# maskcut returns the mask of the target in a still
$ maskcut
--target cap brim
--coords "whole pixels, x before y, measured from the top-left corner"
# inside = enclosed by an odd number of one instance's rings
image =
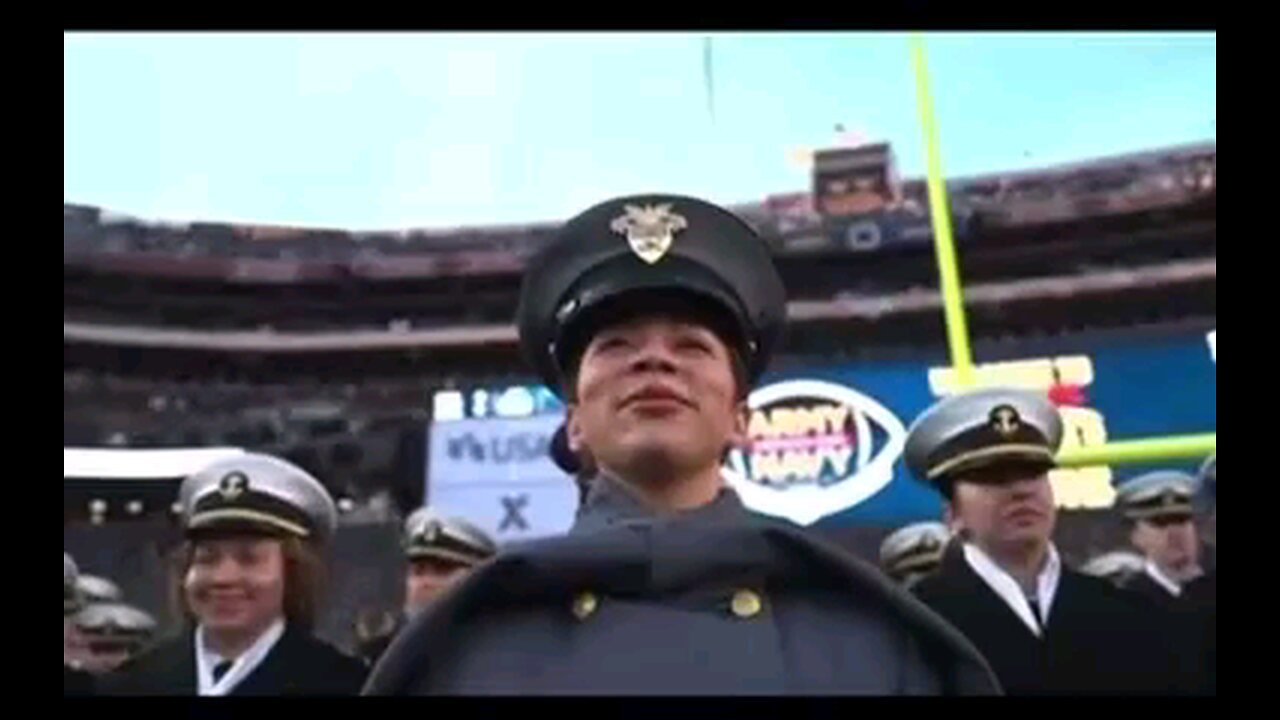
[[[1170,506],[1164,506],[1157,508],[1135,509],[1125,511],[1125,516],[1132,520],[1143,520],[1150,521],[1162,518],[1168,518],[1183,521],[1190,521],[1194,516],[1194,509],[1189,500],[1186,504]]]
[[[954,482],[956,476],[973,471],[997,466],[1013,464],[1024,464],[1038,471],[1047,471],[1057,467],[1055,456],[1047,447],[1036,445],[1013,444],[986,447],[959,454],[929,469],[927,479],[937,484]]]
[[[450,561],[469,566],[473,566],[483,562],[486,558],[441,548],[410,548],[406,553],[406,557],[411,561],[422,559],[436,559]]]
[[[935,555],[923,555],[900,561],[890,566],[893,574],[903,575],[908,573],[930,571],[940,566],[943,559],[943,553],[939,552]]]
[[[192,517],[186,527],[186,534],[190,536],[206,536],[218,534],[228,534],[265,535],[275,537],[292,537],[309,538],[312,534],[307,528],[289,520],[250,510],[227,508],[200,513]]]
[[[690,318],[708,325],[737,351],[747,353],[743,358],[752,373],[750,349],[745,346],[751,342],[750,325],[739,300],[712,273],[693,262],[672,262],[659,274],[636,275],[620,265],[602,267],[587,275],[576,285],[586,289],[578,293],[572,287],[567,295],[575,298],[578,303],[555,337],[555,367],[543,366],[544,377],[549,373],[561,380],[560,373],[571,371],[591,338],[603,326],[626,318],[655,314],[670,314]]]
[[[557,353],[560,362],[571,362],[601,327],[628,318],[662,314],[685,318],[708,325],[719,334],[729,336],[724,339],[738,350],[748,337],[744,318],[734,307],[734,303],[727,293],[709,284],[702,286],[680,283],[653,282],[600,290],[593,293],[581,307],[571,323],[562,333]]]

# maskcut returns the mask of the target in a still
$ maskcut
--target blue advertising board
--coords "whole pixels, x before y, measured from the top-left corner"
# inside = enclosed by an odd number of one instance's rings
[[[927,407],[956,390],[954,375],[941,361],[908,360],[798,366],[766,374],[750,397],[749,444],[729,454],[724,475],[750,509],[803,524],[890,526],[942,516],[941,497],[911,476],[900,459],[907,426]],[[1064,423],[1064,447],[1099,445],[1107,441],[1216,431],[1216,336],[1188,332],[1161,336],[1066,336],[1045,340],[1030,354],[1026,342],[1002,351],[997,345],[977,353],[977,386],[1014,386],[1045,393],[1059,407]],[[490,506],[489,516],[496,512],[495,486],[522,483],[542,488],[541,515],[533,535],[561,533],[571,522],[575,500],[573,483],[547,461],[507,462],[483,472],[458,462],[458,433],[462,430],[499,448],[544,445],[563,416],[563,405],[543,386],[519,386],[512,388],[457,391],[437,402],[438,417],[433,424],[429,472],[439,491],[433,495],[429,481],[427,498],[453,496],[458,509],[478,513],[460,495],[474,494],[476,507]],[[1115,484],[1153,467],[1130,465],[1056,470],[1049,475],[1060,507],[1099,508],[1111,506]],[[1164,463],[1160,467],[1195,470],[1196,461]]]

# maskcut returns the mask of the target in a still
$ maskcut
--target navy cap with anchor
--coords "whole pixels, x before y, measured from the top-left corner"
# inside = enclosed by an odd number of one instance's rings
[[[186,478],[178,494],[184,531],[189,535],[218,531],[258,533],[293,536],[314,540],[330,538],[336,527],[337,511],[331,496],[318,480],[300,468],[284,460],[268,455],[247,453],[219,461]]]
[[[474,565],[494,555],[497,551],[497,545],[490,536],[477,526],[462,518],[444,515],[429,507],[424,506],[411,513],[404,525],[403,548],[408,559],[433,558],[452,561],[467,565]]]
[[[1179,471],[1162,470],[1147,473],[1122,483],[1116,489],[1115,507],[1127,518],[1133,520],[1149,520],[1161,517],[1190,517],[1193,512],[1193,503],[1197,482],[1195,477]]]
[[[898,529],[885,538],[880,547],[880,561],[882,569],[893,577],[901,578],[912,572],[930,572],[941,564],[945,549],[952,535],[943,523],[930,521],[914,523]]]
[[[992,388],[955,395],[942,400],[921,414],[909,428],[904,451],[905,462],[915,477],[943,489],[960,473],[989,466],[1016,462],[1047,469],[1053,467],[1063,432],[1062,419],[1057,409],[1044,394],[1014,388]]]

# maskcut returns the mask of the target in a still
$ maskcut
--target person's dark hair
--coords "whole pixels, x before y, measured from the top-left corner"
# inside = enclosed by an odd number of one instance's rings
[[[579,504],[584,504],[590,489],[591,482],[597,472],[594,461],[589,451],[584,448],[574,455],[578,458],[579,466],[577,471],[574,475],[574,480],[579,492]]]
[[[949,478],[943,478],[935,485],[947,503],[955,503],[955,484],[953,479]]]

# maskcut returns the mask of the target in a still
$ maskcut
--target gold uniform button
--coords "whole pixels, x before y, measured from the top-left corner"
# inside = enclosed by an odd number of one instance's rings
[[[595,595],[589,592],[584,592],[577,596],[574,601],[572,607],[572,611],[575,617],[580,620],[584,620],[596,611],[598,604],[598,600]]]
[[[749,590],[739,590],[734,594],[731,604],[731,609],[734,615],[740,618],[749,618],[758,614],[762,608],[762,602],[760,596]]]

